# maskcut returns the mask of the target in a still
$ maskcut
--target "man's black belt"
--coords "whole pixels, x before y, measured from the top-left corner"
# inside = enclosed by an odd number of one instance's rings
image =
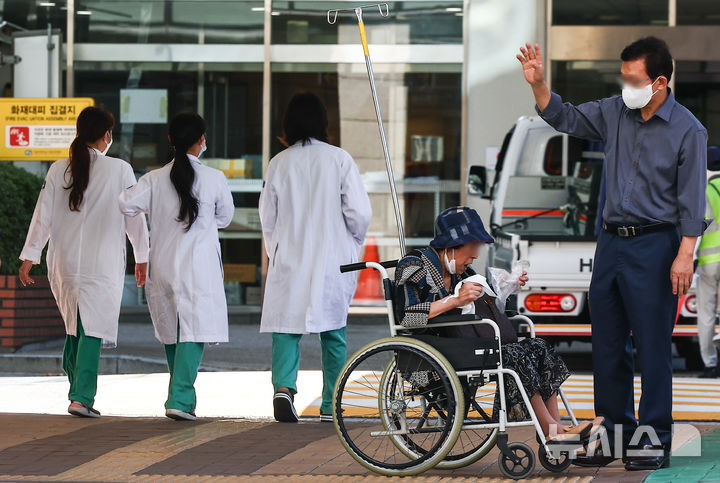
[[[667,223],[667,222],[642,225],[634,225],[626,226],[609,224],[603,221],[602,228],[608,232],[624,238],[634,237],[645,234],[667,230],[675,227],[674,223]]]

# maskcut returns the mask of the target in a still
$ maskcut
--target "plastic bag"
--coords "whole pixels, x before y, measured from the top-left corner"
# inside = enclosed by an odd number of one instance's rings
[[[506,304],[507,298],[511,295],[520,291],[521,286],[519,280],[523,272],[527,272],[530,265],[528,260],[519,260],[512,263],[512,270],[510,273],[503,269],[492,267],[488,268],[492,283],[492,285],[495,289],[496,295],[495,303],[499,310],[504,312]]]

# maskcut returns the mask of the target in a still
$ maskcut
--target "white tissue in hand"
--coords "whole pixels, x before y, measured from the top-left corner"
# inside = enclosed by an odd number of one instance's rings
[[[445,302],[451,298],[455,298],[459,297],[459,293],[461,288],[464,283],[475,283],[480,284],[483,288],[483,293],[484,293],[492,297],[496,296],[494,292],[490,287],[485,277],[481,275],[473,275],[459,282],[455,287],[454,294],[444,301]],[[475,314],[475,306],[474,301],[461,307],[461,314]]]

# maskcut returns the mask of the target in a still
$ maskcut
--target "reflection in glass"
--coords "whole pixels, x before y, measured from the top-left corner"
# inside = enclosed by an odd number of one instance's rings
[[[720,25],[720,2],[713,0],[677,0],[677,25]]]
[[[462,44],[462,1],[409,1],[407,2],[388,2],[390,18],[382,18],[376,10],[367,9],[364,16],[370,43],[379,44]],[[272,42],[280,44],[319,44],[352,43],[357,41],[357,19],[352,12],[342,12],[334,26],[327,23],[327,10],[343,6],[336,1],[273,1]],[[348,8],[355,4],[347,4]]]
[[[552,22],[556,25],[668,25],[668,2],[664,0],[614,0],[592,1],[562,0],[553,0],[552,7]],[[680,8],[678,4],[678,13]]]
[[[4,0],[0,5],[0,16],[5,24],[0,28],[3,34],[8,35],[21,29],[34,30],[42,30],[46,29],[49,23],[54,28],[61,28],[64,30],[66,23],[66,0],[54,0],[51,2],[42,2],[31,0]]]
[[[199,68],[198,64],[168,63],[122,63],[102,64],[91,62],[76,62],[76,95],[94,98],[97,105],[101,105],[113,112],[118,120],[115,130],[111,153],[131,163],[136,171],[143,172],[168,161],[171,155],[167,141],[167,127],[163,124],[125,124],[121,122],[120,90],[129,88],[150,89],[163,89],[167,91],[167,119],[171,118],[178,113],[188,111],[197,111],[208,121],[208,151],[204,154],[204,158],[250,158],[254,163],[247,171],[248,178],[262,178],[262,170],[260,161],[261,145],[262,74],[257,66],[254,72],[230,72],[223,70],[231,67],[220,64],[209,64]],[[203,92],[200,100],[198,92]]]
[[[616,61],[552,61],[552,89],[564,98],[562,99],[576,104],[619,94],[621,89],[617,81],[621,65],[620,59]]]
[[[87,0],[77,5],[75,41],[81,43],[222,43],[261,44],[263,40],[263,1],[212,0],[206,1],[176,0]]]
[[[675,78],[675,93],[677,100],[692,112],[708,130],[708,145],[720,145],[720,62],[712,62],[678,61],[676,65]]]

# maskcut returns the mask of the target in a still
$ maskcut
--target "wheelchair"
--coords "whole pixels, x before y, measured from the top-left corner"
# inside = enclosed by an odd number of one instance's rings
[[[333,417],[335,428],[343,446],[358,463],[376,473],[391,476],[415,475],[432,468],[454,469],[470,465],[483,457],[496,445],[499,449],[498,463],[502,474],[513,479],[525,478],[533,472],[536,462],[534,451],[524,442],[508,442],[507,427],[534,426],[539,441],[538,458],[545,470],[563,472],[572,462],[571,453],[586,446],[587,442],[548,444],[517,373],[502,366],[500,332],[496,322],[473,315],[443,315],[434,317],[428,328],[480,323],[490,325],[495,333],[495,338],[455,339],[413,334],[413,328],[402,326],[395,319],[393,300],[395,287],[385,268],[396,267],[396,260],[388,262],[363,262],[340,266],[341,272],[373,268],[381,273],[391,336],[371,342],[356,352],[344,366],[336,383],[333,398]],[[513,378],[520,392],[531,419],[508,422],[504,378]],[[534,325],[528,317],[516,314],[511,320],[522,336],[535,337]],[[574,425],[578,422],[561,388],[558,393]],[[500,411],[492,411],[497,391]]]

